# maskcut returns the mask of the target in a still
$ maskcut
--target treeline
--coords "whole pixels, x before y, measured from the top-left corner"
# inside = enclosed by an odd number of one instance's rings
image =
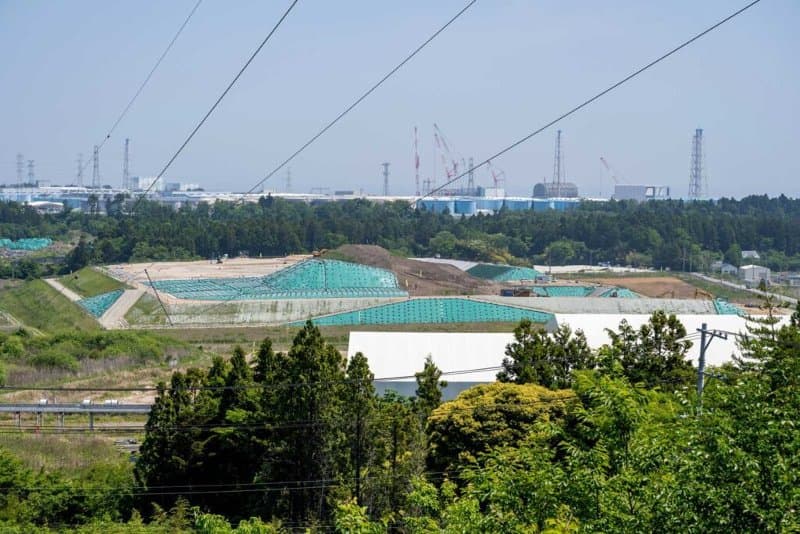
[[[108,206],[109,216],[75,213],[40,215],[27,208],[11,203],[0,204],[0,235],[14,238],[42,235],[58,238],[80,231],[87,237],[67,259],[66,268],[74,270],[90,263],[201,258],[243,254],[273,256],[337,247],[344,244],[376,244],[405,255],[437,254],[471,260],[553,264],[603,261],[677,270],[705,270],[717,258],[739,265],[742,250],[759,250],[766,265],[776,270],[800,269],[800,200],[751,196],[740,200],[724,199],[714,202],[585,202],[570,212],[502,211],[494,215],[459,217],[410,209],[406,202],[379,204],[363,200],[308,204],[267,197],[250,204],[219,203],[174,209],[144,200],[133,215],[127,214],[123,198]]]

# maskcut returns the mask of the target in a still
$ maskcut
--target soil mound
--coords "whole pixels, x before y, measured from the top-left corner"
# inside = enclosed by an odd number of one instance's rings
[[[346,245],[325,253],[325,257],[345,260],[390,270],[396,274],[400,286],[414,296],[434,296],[483,294],[498,294],[502,286],[472,276],[451,265],[423,262],[392,255],[387,249],[374,245]]]

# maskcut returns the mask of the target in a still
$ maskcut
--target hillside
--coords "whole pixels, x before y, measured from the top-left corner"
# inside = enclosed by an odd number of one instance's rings
[[[492,294],[498,294],[501,286],[472,276],[451,265],[422,262],[392,255],[387,249],[373,245],[344,245],[324,255],[333,259],[340,259],[391,270],[395,273],[401,288],[406,289],[413,296]]]
[[[96,330],[100,328],[99,324],[77,305],[71,302],[48,285],[42,280],[34,280],[15,287],[0,291],[0,310],[7,312],[25,325],[49,332],[67,329]]]

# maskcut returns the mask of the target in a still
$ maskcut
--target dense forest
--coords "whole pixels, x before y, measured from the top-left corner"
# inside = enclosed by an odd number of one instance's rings
[[[170,383],[160,384],[134,471],[99,469],[80,482],[66,481],[57,475],[31,472],[0,449],[0,527],[5,532],[50,532],[55,529],[83,532],[359,532],[548,532],[796,532],[800,527],[800,428],[800,308],[787,326],[779,328],[767,317],[755,323],[741,342],[745,358],[707,372],[702,398],[694,391],[695,369],[684,359],[691,345],[678,319],[658,312],[638,330],[623,322],[599,351],[590,351],[582,334],[564,328],[548,335],[524,321],[517,326],[496,382],[469,388],[452,401],[442,402],[443,375],[430,359],[416,375],[416,396],[376,395],[368,355],[358,354],[348,361],[309,322],[298,331],[288,352],[276,352],[266,338],[249,361],[240,347],[227,360],[217,357],[210,366],[173,373]]]
[[[741,250],[758,250],[763,263],[774,270],[800,270],[800,200],[760,196],[704,202],[665,201],[643,203],[625,202],[585,202],[570,212],[501,211],[493,215],[456,217],[411,209],[406,202],[379,204],[364,200],[308,204],[267,197],[250,204],[217,203],[174,209],[147,201],[139,203],[134,214],[127,213],[131,201],[120,197],[106,206],[109,216],[75,212],[41,216],[29,208],[13,203],[0,203],[0,236],[14,238],[38,236],[66,239],[81,234],[83,238],[61,267],[72,271],[87,264],[151,260],[211,258],[223,255],[274,256],[332,248],[345,244],[376,244],[402,255],[434,255],[481,261],[552,264],[600,262],[696,271],[707,270],[715,259],[724,259],[735,265],[741,264]],[[29,261],[15,272],[31,278],[40,273]],[[11,265],[0,261],[0,276],[11,276]]]

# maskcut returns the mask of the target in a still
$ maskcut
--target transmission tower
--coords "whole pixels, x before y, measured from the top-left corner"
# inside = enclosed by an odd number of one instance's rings
[[[24,174],[23,176],[24,168],[24,157],[22,153],[17,153],[16,160],[17,182],[18,184],[22,184],[24,180]]]
[[[562,184],[565,180],[565,171],[561,143],[562,131],[558,129],[556,138],[554,160],[553,183],[555,187],[556,196],[561,197],[561,192]]]
[[[77,179],[76,177],[78,187],[83,187],[83,169],[84,171],[83,162],[83,154],[79,152],[77,162]]]
[[[292,187],[292,183],[291,168],[289,167],[287,168],[286,181],[286,191],[287,193],[291,192]]]
[[[28,160],[27,163],[27,168],[28,172],[27,177],[27,182],[30,186],[31,185],[35,184],[34,161],[35,160]]]
[[[124,142],[124,155],[123,164],[122,187],[123,190],[130,190],[129,164],[129,138],[126,138]]]
[[[381,164],[383,168],[384,185],[383,192],[384,196],[389,196],[389,168],[390,162],[385,162]]]
[[[703,146],[703,129],[696,129],[692,141],[692,145],[690,165],[689,199],[697,200],[708,196],[708,184],[707,177],[705,173],[705,166]]]
[[[473,166],[474,168],[474,161],[471,156],[468,161],[469,166],[468,171],[468,191],[470,195],[473,195],[475,190],[474,171]]]
[[[93,152],[93,160],[92,183],[92,188],[99,188],[100,186],[99,156],[99,147],[96,145],[94,145]]]

